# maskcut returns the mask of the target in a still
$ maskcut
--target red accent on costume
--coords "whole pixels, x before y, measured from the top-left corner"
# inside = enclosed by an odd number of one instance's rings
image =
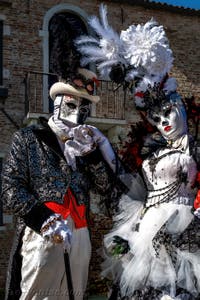
[[[45,205],[54,212],[62,215],[63,219],[65,219],[70,215],[72,218],[74,222],[76,228],[78,228],[87,227],[86,212],[86,207],[84,204],[80,205],[77,205],[76,200],[73,194],[69,188],[68,189],[64,197],[64,202],[63,204],[59,204],[55,202],[46,202]]]
[[[100,84],[100,82],[97,78],[93,77],[92,79],[95,83],[98,88]]]
[[[142,98],[144,97],[144,93],[142,92],[138,92],[134,94],[136,95],[135,96]]]
[[[194,201],[194,208],[196,209],[200,208],[200,190],[198,190],[197,195]]]
[[[200,208],[200,188],[197,193],[196,197],[194,201],[194,207],[195,209]],[[200,184],[200,170],[197,174],[196,179],[196,184],[199,188]]]
[[[200,170],[197,174],[196,178],[196,182],[199,186],[200,184]]]

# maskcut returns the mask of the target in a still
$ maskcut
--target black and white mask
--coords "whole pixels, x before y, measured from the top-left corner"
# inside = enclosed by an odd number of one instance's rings
[[[57,118],[60,120],[65,124],[70,127],[76,126],[78,124],[84,124],[85,120],[86,120],[90,113],[90,104],[89,100],[80,98],[76,96],[70,95],[64,95],[61,97],[57,97],[55,100],[54,106],[55,108],[59,106],[59,110]]]

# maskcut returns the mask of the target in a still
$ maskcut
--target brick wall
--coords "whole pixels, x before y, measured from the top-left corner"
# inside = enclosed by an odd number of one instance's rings
[[[4,36],[4,50],[3,54],[4,62],[4,85],[8,88],[9,94],[5,106],[5,110],[14,121],[21,127],[25,118],[24,109],[24,101],[25,97],[24,82],[25,74],[31,70],[43,71],[42,38],[39,33],[43,25],[43,19],[48,10],[54,6],[63,3],[71,4],[80,8],[89,15],[94,14],[98,15],[98,8],[101,1],[79,0],[70,1],[42,0],[29,1],[21,0],[8,1],[8,5],[0,3],[0,18],[3,18],[6,30]],[[200,16],[184,13],[172,12],[172,11],[127,4],[122,0],[122,4],[109,1],[104,1],[108,6],[108,18],[111,25],[117,30],[125,29],[133,23],[144,23],[153,17],[161,24],[165,27],[175,57],[174,66],[172,73],[178,80],[180,93],[184,96],[194,95],[200,99],[200,62],[199,57],[200,35]],[[111,225],[111,220],[93,215],[94,225],[92,231],[92,236],[94,244],[90,278],[90,283],[92,277],[97,283],[95,288],[93,284],[91,288],[95,293],[101,290],[105,291],[106,286],[99,285],[99,279],[98,275],[99,271],[100,258],[96,259],[96,250],[101,244],[102,236]],[[7,231],[0,231],[1,246],[0,259],[0,287],[3,287],[5,283],[5,273],[8,255],[11,243],[11,239],[13,232],[9,227]],[[0,127],[1,131],[0,146],[1,152],[7,153],[9,147],[12,134],[17,128],[9,120],[0,110]],[[128,123],[136,121],[136,114],[132,112],[133,106],[132,102],[128,99],[126,103],[126,117]]]
[[[98,7],[101,1],[52,1],[20,1],[14,0],[11,6],[5,6],[1,7],[1,15],[5,16],[4,24],[9,28],[4,36],[4,68],[7,72],[4,81],[4,85],[9,89],[9,96],[6,102],[5,109],[20,127],[25,117],[24,112],[24,82],[25,74],[31,70],[43,71],[42,38],[38,33],[42,28],[44,16],[49,9],[54,6],[63,3],[71,4],[80,8],[88,14],[98,14]],[[200,67],[199,54],[197,50],[200,43],[200,37],[198,34],[200,25],[199,16],[194,16],[155,9],[148,9],[142,6],[113,3],[109,0],[107,4],[109,10],[108,17],[111,24],[118,30],[125,29],[131,24],[145,22],[153,17],[161,24],[165,27],[175,58],[173,72],[177,79],[179,84],[179,89],[183,95],[188,95],[193,94],[199,98],[200,92]],[[1,150],[6,152],[10,141],[11,135],[16,129],[0,111],[0,124],[3,138],[0,141]],[[129,114],[127,117],[132,122],[133,120]]]

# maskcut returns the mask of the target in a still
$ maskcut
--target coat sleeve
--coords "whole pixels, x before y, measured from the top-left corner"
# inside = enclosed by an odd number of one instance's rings
[[[12,141],[10,150],[3,164],[2,177],[2,191],[1,198],[3,203],[4,209],[8,210],[12,212],[18,217],[22,217],[27,225],[39,233],[40,228],[43,223],[52,213],[52,211],[42,204],[38,203],[38,201],[31,192],[30,185],[28,150],[26,143],[25,134],[24,130],[18,130],[14,135]]]

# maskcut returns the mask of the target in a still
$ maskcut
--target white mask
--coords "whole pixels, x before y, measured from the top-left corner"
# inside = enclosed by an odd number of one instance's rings
[[[169,103],[169,104],[162,108],[162,111],[156,112],[151,112],[151,115],[149,116],[149,120],[152,124],[156,126],[162,135],[166,140],[175,140],[182,135],[187,133],[186,113],[183,105],[179,103],[180,104],[173,104]]]
[[[61,97],[56,97],[55,101],[54,102],[54,116],[56,115],[57,119],[62,121],[65,124],[70,127],[76,126],[78,124],[83,124],[89,114],[90,110],[89,105],[89,101],[85,99],[82,99],[78,97],[70,95],[64,95]]]

